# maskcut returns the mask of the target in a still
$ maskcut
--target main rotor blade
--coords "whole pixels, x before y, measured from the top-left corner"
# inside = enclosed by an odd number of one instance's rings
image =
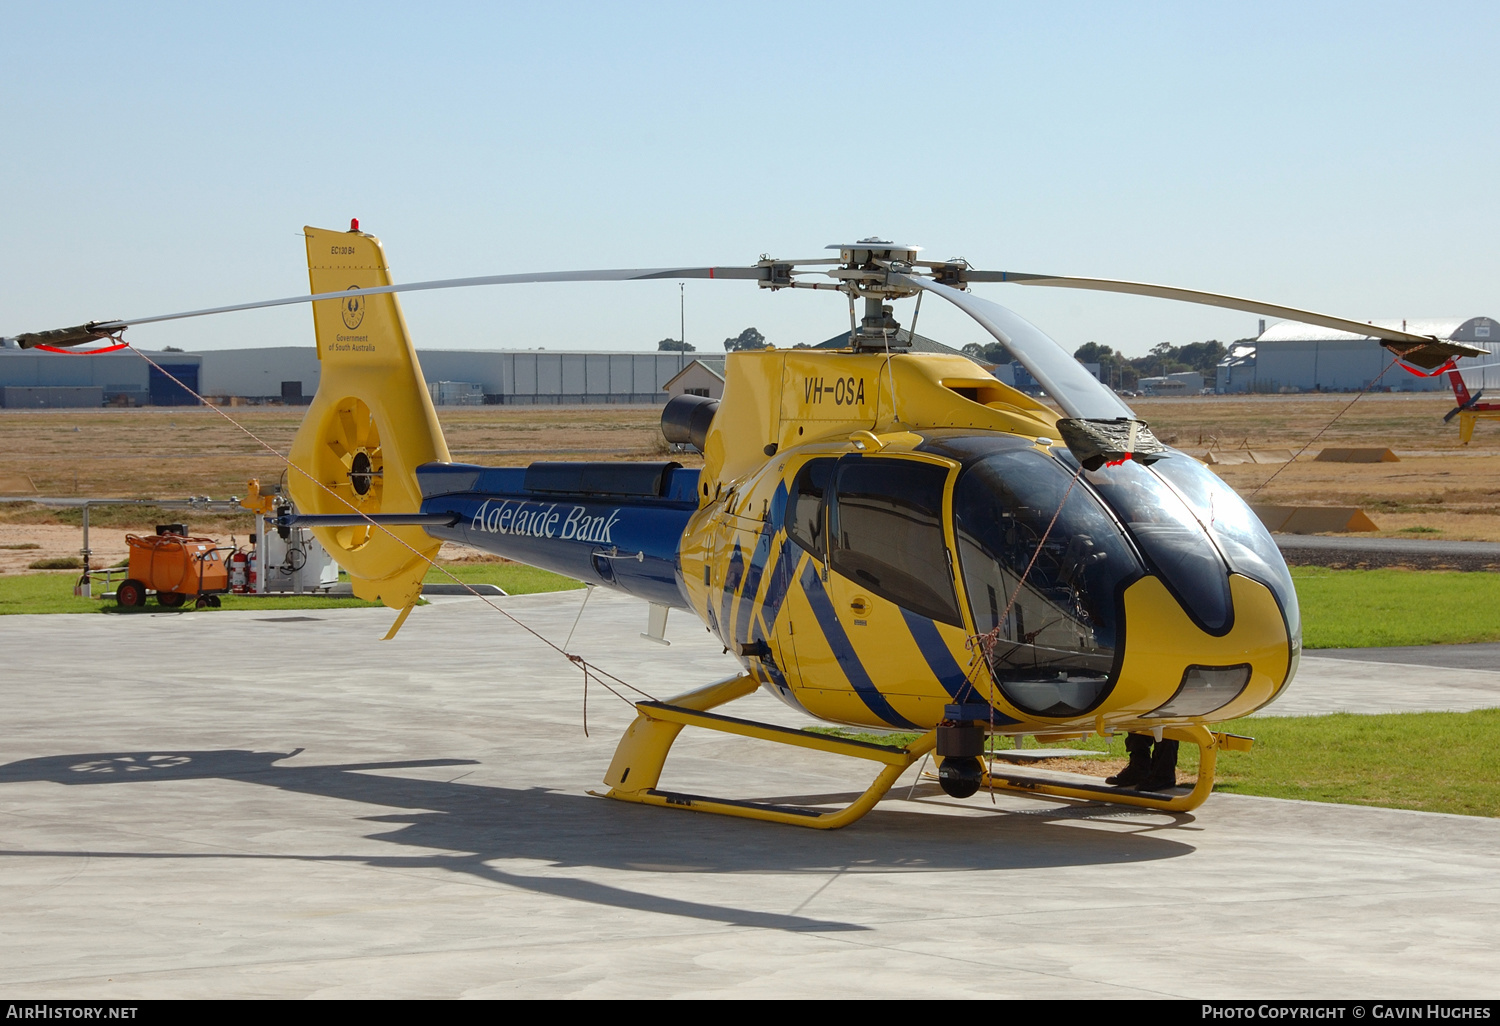
[[[1215,293],[1130,281],[1011,272],[965,271],[962,277],[969,282],[996,282],[1080,289],[1138,295],[1213,306],[1276,317],[1380,339],[1383,345],[1409,362],[1430,369],[1451,358],[1487,355],[1487,351],[1472,345],[1370,324],[1280,305]]]
[[[892,281],[932,292],[959,307],[995,337],[1058,403],[1069,417],[1094,420],[1135,419],[1135,414],[1113,391],[1097,379],[1061,345],[1028,321],[1003,306],[962,291],[923,278],[892,273]]]
[[[77,345],[129,326],[358,296],[494,285],[558,282],[591,282],[697,278],[708,279],[769,280],[771,269],[757,266],[739,267],[693,267],[544,272],[473,277],[417,282],[290,297],[167,314],[108,321],[95,321],[73,328],[23,334],[15,337],[22,348],[30,348],[40,344]]]

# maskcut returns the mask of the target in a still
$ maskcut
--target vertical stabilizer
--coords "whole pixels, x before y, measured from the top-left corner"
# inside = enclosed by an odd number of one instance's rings
[[[1472,400],[1461,373],[1457,368],[1448,372],[1449,380],[1454,392],[1455,398],[1460,407],[1466,405]]]
[[[321,373],[318,390],[292,446],[291,460],[314,477],[316,482],[294,472],[287,477],[298,511],[309,514],[418,512],[422,503],[414,468],[426,462],[451,460],[396,295],[375,295],[312,303]],[[357,595],[403,609],[417,598],[429,559],[441,545],[419,527],[314,528],[319,539],[350,577]],[[380,240],[356,230],[346,232],[305,228],[311,292],[320,293],[392,284]]]

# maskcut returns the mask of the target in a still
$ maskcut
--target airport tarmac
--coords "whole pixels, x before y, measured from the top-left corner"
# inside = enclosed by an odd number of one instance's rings
[[[475,599],[440,599],[414,613],[396,641],[381,642],[392,615],[384,609],[0,617],[5,750],[0,756],[0,995],[8,997],[937,997],[1492,998],[1500,953],[1500,820],[1217,795],[1190,816],[981,796],[957,803],[909,775],[871,815],[843,831],[820,832],[590,798],[632,710],[599,688],[591,689],[584,737],[580,677],[572,666]],[[1500,672],[1309,655],[1280,712],[1500,705]],[[839,796],[865,787],[864,769],[827,756],[688,731],[662,782],[676,789],[744,797]],[[642,639],[644,604],[596,592],[584,611],[572,648],[660,698],[732,672],[735,666],[695,621],[674,612],[665,649]],[[494,600],[551,638],[562,639],[578,615],[582,592]],[[796,725],[803,721],[771,698],[756,694],[732,712]]]

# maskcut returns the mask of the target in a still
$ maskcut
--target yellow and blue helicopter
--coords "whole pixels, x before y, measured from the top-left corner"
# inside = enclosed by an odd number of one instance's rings
[[[610,798],[824,828],[843,826],[867,812],[911,765],[932,755],[944,790],[965,798],[980,787],[1181,811],[1197,807],[1212,789],[1215,752],[1251,743],[1209,728],[1270,703],[1295,675],[1302,638],[1296,591],[1273,539],[1239,496],[1196,460],[1159,442],[1123,401],[1051,339],[1013,312],[967,291],[979,282],[1092,289],[1191,301],[1372,334],[1372,325],[1229,296],[1131,282],[980,271],[960,261],[922,261],[917,248],[874,239],[834,247],[837,257],[739,266],[520,274],[393,284],[381,245],[355,223],[348,232],[306,228],[311,295],[17,336],[21,346],[73,346],[154,321],[309,301],[313,309],[322,380],[289,454],[296,524],[309,524],[353,582],[355,593],[409,613],[440,544],[449,539],[648,601],[658,636],[668,609],[691,610],[741,662],[742,673],[664,701],[642,701],[604,777]],[[848,346],[837,351],[768,349],[727,355],[723,400],[677,396],[662,411],[666,438],[699,449],[705,464],[540,462],[521,469],[465,465],[451,459],[395,294],[405,291],[516,283],[692,278],[750,281],[765,289],[810,288],[842,292],[851,310]],[[882,768],[858,800],[835,812],[681,794],[657,786],[673,741],[686,725],[872,761]],[[987,737],[1032,735],[1048,740],[1119,732],[1190,742],[1201,748],[1197,785],[1175,795],[1027,777],[985,760]],[[892,317],[897,302],[930,295],[954,304],[1003,344],[1061,410],[1024,395],[963,356],[909,351],[912,334]],[[713,710],[762,688],[803,713],[834,723],[920,735],[908,745],[874,744],[732,717]],[[1402,331],[1373,329],[1387,347],[1415,365],[1432,368],[1474,347]]]

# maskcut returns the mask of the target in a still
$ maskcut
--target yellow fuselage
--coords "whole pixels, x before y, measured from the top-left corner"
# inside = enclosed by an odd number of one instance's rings
[[[729,356],[725,395],[708,434],[698,510],[682,539],[681,574],[691,605],[766,689],[818,718],[878,728],[928,729],[944,719],[949,704],[983,705],[999,733],[1059,734],[1217,722],[1246,714],[1270,701],[1291,679],[1300,642],[1295,610],[1285,611],[1274,589],[1220,561],[1228,616],[1194,607],[1193,590],[1157,570],[1172,561],[1122,539],[1156,539],[1169,530],[1185,537],[1182,516],[1166,524],[1128,523],[1104,497],[1141,484],[1122,470],[1097,481],[1066,463],[1053,411],[954,355],[768,350]],[[980,478],[1004,482],[1010,466],[1044,476],[1045,510],[985,497]],[[1206,526],[1198,548],[1200,565],[1215,552]],[[1156,516],[1146,499],[1129,508],[1145,520]],[[986,444],[998,453],[966,480],[967,467],[983,464]]]

